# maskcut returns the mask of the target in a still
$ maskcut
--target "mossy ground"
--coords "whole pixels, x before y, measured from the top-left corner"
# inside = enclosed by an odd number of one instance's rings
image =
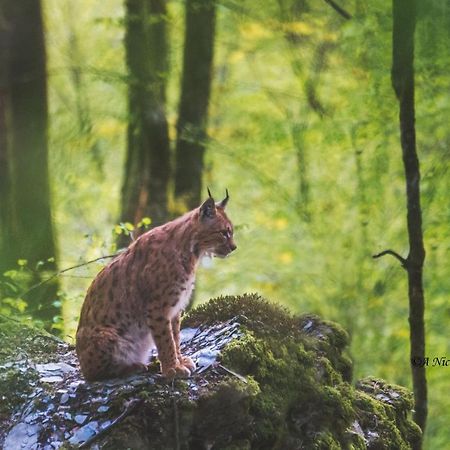
[[[38,362],[42,359],[48,362],[49,356],[55,353],[58,342],[56,338],[46,333],[28,326],[11,318],[6,317],[0,314],[0,419],[6,419],[14,410],[26,398],[27,394],[31,392],[33,383],[37,377],[35,372],[30,370],[30,361],[32,357],[33,362]]]
[[[33,369],[33,364],[43,361],[47,362],[53,358],[58,358],[56,351],[59,341],[53,336],[45,332],[26,325],[12,318],[7,317],[0,314],[0,445],[11,423],[13,413],[26,401],[28,396],[34,389],[38,375]]]
[[[404,388],[391,386],[391,390],[398,397],[397,409],[377,398],[375,394],[363,393],[352,386],[352,363],[346,352],[349,342],[348,334],[337,324],[323,320],[313,315],[293,316],[286,309],[261,298],[255,293],[238,297],[230,296],[212,300],[189,313],[184,321],[187,326],[210,324],[238,317],[243,326],[243,335],[226,347],[222,354],[222,364],[254,381],[258,387],[257,394],[250,399],[249,413],[253,424],[248,436],[252,448],[265,449],[305,448],[310,449],[356,449],[374,448],[395,449],[416,447],[420,433],[409,417],[412,406],[410,393]],[[363,420],[369,419],[380,424],[380,438],[370,440],[354,431],[355,423],[362,420],[361,429],[370,425]]]
[[[304,449],[396,449],[420,448],[420,431],[409,418],[412,405],[411,394],[405,389],[372,379],[361,380],[356,387],[351,384],[352,364],[346,353],[349,341],[347,333],[340,326],[311,315],[293,316],[286,310],[255,295],[245,295],[215,299],[188,313],[182,326],[208,329],[219,323],[239,323],[238,333],[221,349],[220,362],[186,380],[176,380],[171,384],[154,374],[110,385],[100,383],[69,391],[78,395],[68,403],[56,407],[64,411],[88,411],[90,421],[100,420],[97,401],[108,405],[110,411],[101,414],[101,420],[115,420],[133,401],[138,407],[94,442],[99,448],[166,449],[176,448],[189,450]],[[44,355],[47,362],[61,357],[57,341],[28,327],[8,321],[6,330],[0,316],[1,333],[0,337],[9,353],[0,359],[1,363],[14,361],[13,367],[18,368],[16,355],[18,348],[34,360]],[[19,377],[10,377],[3,389],[26,397],[29,378],[22,383]],[[47,393],[57,403],[58,398],[54,388]],[[63,426],[73,432],[73,421]],[[3,368],[0,375],[7,377],[8,371]],[[70,377],[73,382],[78,375],[71,373]],[[73,448],[66,441],[63,448]],[[3,414],[8,415],[14,403]],[[17,397],[17,402],[23,401],[23,397]]]

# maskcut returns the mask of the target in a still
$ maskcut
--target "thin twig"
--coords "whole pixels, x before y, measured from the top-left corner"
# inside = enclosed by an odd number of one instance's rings
[[[35,289],[47,283],[66,272],[77,268],[85,266],[103,259],[109,258],[113,258],[119,255],[121,253],[117,253],[115,254],[102,256],[89,261],[85,262],[66,268],[55,273],[46,279],[41,281],[38,283],[32,286],[26,291],[21,294],[21,296],[24,296]]]
[[[248,381],[244,376],[239,374],[236,372],[235,372],[221,364],[218,364],[218,366],[228,373],[236,377],[241,381],[247,384],[248,382]]]
[[[90,447],[93,442],[97,440],[101,437],[105,435],[111,428],[115,426],[121,422],[136,409],[138,405],[142,404],[144,400],[142,399],[132,399],[126,407],[123,412],[106,427],[102,429],[96,434],[77,447],[81,449]]]
[[[390,255],[396,258],[401,264],[403,268],[407,269],[407,265],[408,261],[396,252],[392,250],[388,249],[378,254],[371,256],[375,259],[379,258],[386,255]]]
[[[352,15],[349,13],[335,2],[333,1],[335,0],[323,0],[328,4],[339,14],[343,17],[348,20],[352,19]]]

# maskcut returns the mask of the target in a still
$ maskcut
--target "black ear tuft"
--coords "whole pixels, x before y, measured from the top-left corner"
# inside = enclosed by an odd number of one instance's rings
[[[213,198],[209,197],[200,207],[200,218],[211,218],[215,217],[216,213],[216,206]]]
[[[224,210],[228,202],[229,198],[228,188],[227,190],[226,188],[226,195],[224,199],[217,205]]]

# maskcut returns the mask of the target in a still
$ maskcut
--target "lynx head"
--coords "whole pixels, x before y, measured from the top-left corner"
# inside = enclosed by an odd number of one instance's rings
[[[226,197],[221,201],[216,203],[208,190],[209,198],[199,207],[198,222],[199,227],[198,232],[198,244],[200,253],[209,253],[219,257],[225,257],[237,248],[233,238],[233,226],[230,220],[225,213],[225,208],[229,199],[228,190],[226,190]]]

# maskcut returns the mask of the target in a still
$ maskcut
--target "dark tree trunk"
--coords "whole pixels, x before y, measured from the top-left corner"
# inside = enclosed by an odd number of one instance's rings
[[[211,91],[215,34],[216,4],[214,0],[186,0],[186,25],[184,49],[183,69],[181,85],[181,95],[177,128],[175,187],[175,197],[182,202],[187,209],[192,209],[200,204],[202,182],[203,160],[206,144],[206,131],[208,115],[208,107]]]
[[[1,48],[0,79],[1,83],[0,94],[0,151],[2,178],[0,185],[1,190],[2,210],[1,218],[2,250],[0,269],[9,269],[17,267],[17,259],[27,259],[29,268],[33,269],[39,261],[45,262],[44,269],[56,270],[55,262],[47,260],[55,257],[56,252],[51,213],[49,179],[47,155],[47,107],[46,58],[40,0],[26,0],[20,1],[8,0],[1,3]],[[43,321],[49,329],[54,316],[60,314],[60,308],[53,305],[58,287],[55,283],[48,283],[33,291],[30,297],[29,312],[35,317]],[[35,274],[35,281],[39,281],[39,276]]]
[[[154,226],[164,223],[167,219],[167,194],[170,177],[170,149],[165,107],[166,98],[165,93],[168,65],[168,48],[166,32],[166,8],[164,0],[126,0],[126,33],[125,37],[126,59],[129,76],[129,86],[128,101],[129,117],[127,151],[127,159],[122,192],[121,221],[137,223],[144,217],[150,217]]]
[[[11,192],[10,163],[8,155],[7,138],[7,107],[8,99],[7,88],[3,79],[0,82],[0,256],[0,276],[6,269],[11,268],[11,256],[12,252],[10,248],[12,243],[10,237],[12,228],[11,223]],[[4,55],[0,54],[0,66],[4,66],[5,62]],[[0,32],[0,47],[4,43],[2,30]]]
[[[8,112],[9,76],[8,69],[9,42],[10,35],[5,23],[0,22],[0,256],[0,277],[9,264],[7,257],[12,251],[8,248],[11,244],[9,237],[11,228],[10,220],[11,216],[10,205],[11,207],[11,190],[10,167],[7,136],[8,125],[7,122]],[[4,14],[3,8],[0,8],[0,17]]]
[[[406,182],[407,206],[407,224],[409,240],[409,253],[404,265],[407,271],[408,275],[410,337],[413,387],[415,399],[415,407],[414,420],[424,431],[427,417],[427,388],[425,366],[416,362],[425,361],[424,296],[422,278],[425,253],[423,241],[422,224],[420,200],[420,179],[419,162],[416,149],[414,95],[414,43],[415,17],[415,3],[408,0],[393,0],[393,51],[392,82],[400,107],[400,122],[401,142]]]

